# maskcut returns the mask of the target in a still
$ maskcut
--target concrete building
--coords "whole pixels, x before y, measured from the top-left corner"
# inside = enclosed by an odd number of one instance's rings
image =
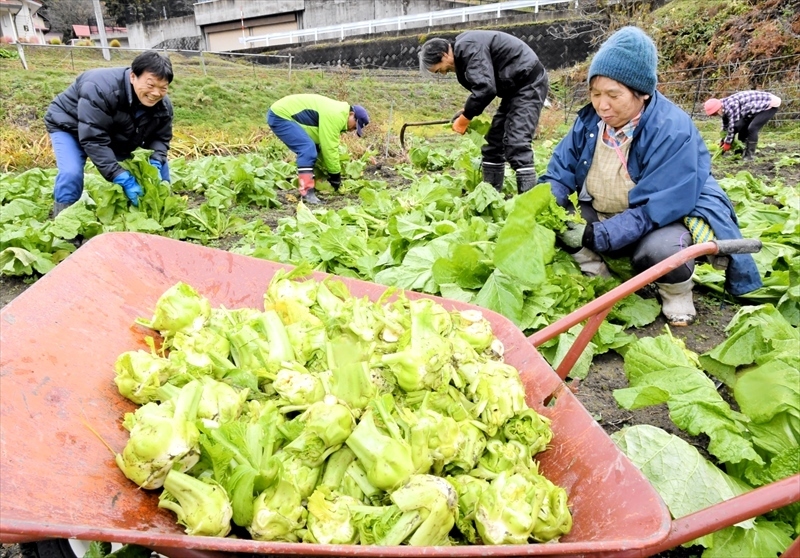
[[[0,0],[0,36],[3,42],[9,43],[14,42],[45,44],[44,33],[48,31],[49,27],[37,13],[43,3],[33,0]]]
[[[246,48],[242,42],[244,38],[279,32],[314,28],[325,26],[424,13],[468,5],[464,0],[199,0],[194,6],[194,17],[191,23],[184,21],[192,18],[177,18],[182,21],[165,20],[129,25],[130,47],[143,49],[159,46],[166,42],[193,37],[199,38],[199,47],[211,51],[231,51]]]
[[[129,44],[131,48],[146,49],[154,47],[187,50],[196,50],[205,49],[205,44],[202,40],[200,28],[196,25],[194,15],[140,23],[129,23],[127,27]]]

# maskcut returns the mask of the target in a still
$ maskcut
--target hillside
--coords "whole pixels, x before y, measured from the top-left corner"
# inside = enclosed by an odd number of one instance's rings
[[[689,69],[732,63],[741,63],[800,54],[800,0],[708,0],[701,2],[686,0],[673,0],[647,18],[657,42],[661,56],[667,68],[672,70]],[[775,63],[777,67],[792,68],[797,72],[797,63],[788,61]],[[752,87],[760,85],[757,76],[753,76]]]

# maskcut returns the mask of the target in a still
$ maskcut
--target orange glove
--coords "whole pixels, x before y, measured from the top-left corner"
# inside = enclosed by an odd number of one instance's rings
[[[723,143],[722,146],[723,151],[727,152],[728,151],[731,149],[731,144],[729,143]]]
[[[298,176],[299,189],[299,193],[303,196],[310,190],[315,188],[315,183],[313,174],[309,173],[299,173]]]
[[[465,133],[470,123],[470,119],[466,118],[462,113],[454,121],[452,127],[453,131],[462,135]]]

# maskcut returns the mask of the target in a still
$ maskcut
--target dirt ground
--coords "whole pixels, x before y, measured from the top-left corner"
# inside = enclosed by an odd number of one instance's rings
[[[575,387],[577,397],[603,428],[610,434],[626,426],[641,424],[655,425],[686,440],[704,453],[707,442],[704,437],[691,437],[677,429],[670,419],[665,405],[632,411],[619,408],[613,397],[613,391],[627,386],[620,355],[610,352],[596,358],[586,379]],[[697,320],[692,325],[682,328],[672,328],[672,335],[684,340],[688,349],[701,353],[711,349],[725,338],[724,329],[739,307],[733,302],[721,300],[717,295],[706,292],[698,288],[695,292],[695,302],[698,312]],[[748,164],[740,162],[737,156],[715,161],[715,175],[719,177],[747,169],[755,176],[771,180],[778,177],[787,185],[800,184],[800,168],[793,166],[776,169],[774,164],[781,156],[783,150],[767,147],[760,151],[758,160]],[[11,277],[0,277],[0,309],[24,292],[32,281]],[[273,228],[281,217],[292,215],[297,199],[292,191],[279,192],[283,208],[258,215]],[[378,163],[367,170],[372,179],[387,180],[390,184],[398,179],[390,165]],[[679,548],[658,555],[662,558],[683,558],[700,555],[702,548],[693,547],[688,549]],[[665,323],[662,317],[647,327],[633,332],[638,336],[656,336],[664,333]],[[357,201],[357,196],[331,196],[327,208],[337,208]],[[20,558],[20,545],[3,545],[0,558]],[[721,389],[723,397],[729,398],[724,385]]]

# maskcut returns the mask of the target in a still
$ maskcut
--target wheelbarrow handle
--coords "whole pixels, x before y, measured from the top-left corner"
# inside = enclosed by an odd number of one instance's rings
[[[735,240],[717,240],[690,246],[673,255],[632,278],[584,306],[528,337],[529,341],[536,347],[584,321],[589,320],[572,345],[567,354],[562,360],[555,372],[564,380],[588,343],[614,305],[622,299],[689,261],[704,255],[726,255],[758,252],[762,246],[761,241],[753,239],[737,239]]]
[[[762,247],[762,241],[755,239],[733,239],[731,240],[716,240],[712,241],[717,245],[718,250],[716,254],[721,255],[756,253],[760,251]]]
[[[800,501],[800,473],[755,489],[725,501],[715,504],[691,514],[674,520],[669,535],[657,545],[646,549],[649,556],[674,548],[680,545],[738,523]],[[614,558],[631,558],[641,556],[641,549],[635,551],[614,553]],[[606,554],[600,554],[597,558],[605,558]]]
[[[405,132],[407,127],[418,126],[437,125],[450,123],[452,119],[443,119],[439,120],[416,122],[404,123],[401,128],[400,133],[400,141],[402,149],[405,150]]]

